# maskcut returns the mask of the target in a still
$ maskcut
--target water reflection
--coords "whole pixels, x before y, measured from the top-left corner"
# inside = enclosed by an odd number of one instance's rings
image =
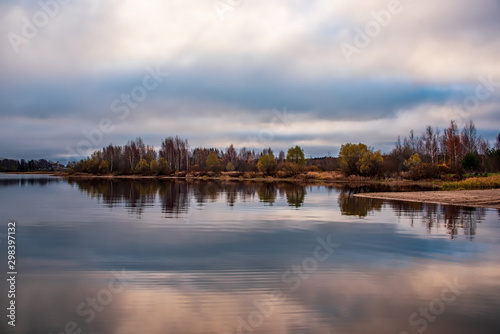
[[[284,188],[286,196],[287,202],[290,206],[297,208],[301,207],[304,203],[305,197],[307,193],[306,191],[306,187],[299,185],[300,184],[288,183]]]
[[[58,178],[52,177],[40,177],[36,178],[16,177],[18,175],[8,175],[14,177],[8,178],[0,178],[0,187],[14,187],[19,186],[23,187],[28,186],[33,186],[35,185],[44,187],[50,184],[57,184],[62,181]]]
[[[224,200],[231,207],[238,201],[244,202],[250,199],[258,198],[260,202],[270,206],[274,204],[278,196],[285,196],[289,206],[297,208],[303,206],[307,191],[304,185],[286,182],[242,182],[196,181],[165,180],[147,179],[142,180],[124,179],[119,180],[109,179],[68,179],[69,184],[77,187],[82,192],[93,198],[97,198],[110,208],[125,204],[131,214],[142,215],[144,208],[153,206],[157,198],[161,201],[162,208],[165,213],[179,214],[187,212],[190,204],[189,199],[191,195],[200,206],[220,200]]]
[[[338,204],[341,211],[343,215],[352,216],[365,217],[375,211],[380,211],[383,204],[383,200],[368,198],[364,198],[353,196],[361,192],[366,192],[365,189],[354,188],[352,187],[345,186],[341,188],[338,198]]]
[[[484,220],[487,209],[481,208],[464,207],[417,202],[383,200],[368,198],[354,196],[355,194],[374,191],[368,187],[356,187],[345,185],[340,188],[337,202],[343,215],[350,216],[355,216],[361,218],[382,210],[384,203],[391,207],[398,218],[404,217],[408,219],[411,227],[415,227],[415,222],[420,222],[421,225],[426,227],[429,233],[444,227],[452,239],[456,237],[461,232],[471,240],[476,234],[477,224]]]
[[[354,193],[377,190],[369,187],[331,186],[315,186],[290,183],[158,180],[141,180],[80,179],[64,182],[0,187],[0,214],[18,219],[20,271],[17,300],[19,318],[17,327],[12,330],[5,321],[0,323],[0,333],[62,333],[68,321],[74,321],[82,333],[237,333],[242,319],[247,323],[261,321],[249,316],[260,310],[269,310],[270,292],[281,291],[286,295],[256,327],[239,333],[417,333],[420,328],[409,323],[409,316],[439,298],[449,282],[457,281],[468,288],[433,321],[428,323],[427,333],[497,333],[499,326],[500,299],[499,270],[500,233],[497,211],[394,201],[387,202],[354,197]],[[107,299],[104,294],[115,270],[123,269],[134,276],[124,290]],[[327,260],[317,263],[317,269],[311,260],[320,239],[329,238],[340,245]],[[102,311],[95,312],[95,319],[87,323],[88,313],[83,316],[77,312],[78,306],[97,296],[104,301]],[[193,211],[188,225],[175,217],[184,217]],[[7,291],[7,281],[0,282],[0,290]],[[7,298],[2,298],[0,305],[5,311]]]
[[[141,216],[146,208],[154,206],[156,201],[160,201],[162,212],[168,217],[172,216],[177,217],[190,211],[190,198],[194,198],[195,205],[202,206],[219,201],[224,201],[229,206],[233,206],[238,202],[243,202],[257,198],[266,206],[273,206],[279,196],[285,198],[288,205],[298,209],[302,207],[306,200],[307,186],[299,183],[283,182],[231,182],[194,180],[194,181],[145,179],[141,180],[126,179],[122,180],[106,179],[69,179],[69,184],[77,187],[82,192],[93,198],[96,198],[106,206],[111,208],[125,204],[129,213]],[[412,227],[417,220],[431,232],[444,226],[452,238],[456,237],[460,231],[472,239],[476,233],[477,224],[484,220],[486,209],[478,208],[466,208],[416,202],[394,201],[385,201],[376,199],[356,197],[355,194],[367,192],[395,190],[393,187],[375,185],[355,186],[354,185],[329,185],[327,190],[338,192],[337,202],[342,215],[362,218],[381,211],[385,203],[391,207],[397,217],[404,217],[408,218]],[[35,184],[45,185],[49,182],[58,182],[57,179],[23,180]],[[20,180],[9,180],[8,184],[19,184]],[[400,187],[396,190],[406,190]]]
[[[453,303],[446,304],[444,312],[440,313],[428,324],[426,333],[494,333],[498,323],[493,312],[498,311],[499,307],[494,301],[486,302],[479,297],[478,291],[471,291],[471,287],[477,286],[477,275],[487,280],[481,292],[491,291],[491,298],[499,298],[499,292],[495,280],[500,273],[498,268],[483,268],[474,265],[470,272],[456,264],[446,264],[438,271],[427,268],[421,263],[411,269],[395,268],[390,276],[384,271],[369,273],[365,277],[337,272],[320,272],[303,280],[300,288],[291,293],[277,276],[281,273],[269,273],[258,278],[268,280],[266,289],[236,273],[170,273],[166,274],[135,272],[133,280],[121,291],[112,295],[110,302],[103,305],[96,301],[101,310],[87,323],[91,308],[87,306],[80,309],[87,312],[76,313],[77,306],[87,303],[87,298],[99,296],[100,291],[108,291],[108,282],[113,279],[113,274],[105,272],[99,273],[91,272],[79,277],[68,272],[63,280],[49,281],[44,275],[27,277],[20,303],[19,313],[24,316],[16,333],[61,333],[67,322],[73,321],[83,333],[100,333],[121,334],[147,332],[152,334],[175,333],[343,333],[417,333],[421,326],[408,321],[410,315],[441,296],[442,291],[447,288],[454,277],[460,277],[459,284],[466,287]],[[274,291],[288,292],[279,303],[271,304],[270,294]],[[235,282],[240,291],[225,289],[219,282]],[[42,300],[45,309],[51,312],[50,316],[39,313],[36,307]],[[252,318],[259,310],[265,314],[261,320]],[[258,325],[251,329],[249,323]],[[146,284],[155,288],[143,288]],[[204,277],[206,282],[199,284]]]
[[[457,237],[461,230],[471,241],[476,234],[477,224],[484,220],[486,215],[487,209],[483,208],[471,208],[455,206],[441,205],[429,203],[394,201],[387,201],[397,217],[406,217],[409,221],[412,228],[416,222],[420,221],[421,225],[426,227],[429,233],[442,227],[446,228],[447,232],[452,239]]]

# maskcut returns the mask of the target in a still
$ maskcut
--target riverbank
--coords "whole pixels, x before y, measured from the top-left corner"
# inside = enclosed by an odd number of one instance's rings
[[[396,192],[362,193],[353,196],[379,199],[454,205],[474,207],[482,207],[500,209],[500,189],[441,191],[447,183],[440,180],[415,181],[400,179],[376,179],[361,177],[345,177],[330,173],[328,178],[322,178],[316,173],[301,174],[300,177],[281,178],[273,177],[256,176],[250,178],[241,176],[236,177],[225,174],[214,176],[196,176],[190,175],[178,176],[119,175],[98,175],[82,173],[70,173],[58,171],[51,172],[5,173],[9,174],[43,174],[60,177],[67,179],[81,179],[136,180],[171,180],[194,181],[243,182],[287,182],[306,185],[343,185],[362,186],[379,185],[388,187]],[[411,191],[416,189],[434,190],[436,191]]]
[[[379,179],[357,176],[344,176],[340,173],[336,172],[308,172],[289,177],[264,176],[257,173],[249,173],[245,175],[233,176],[233,173],[226,173],[210,175],[177,174],[169,175],[143,175],[139,174],[125,175],[108,174],[100,175],[85,173],[70,173],[63,171],[38,171],[34,172],[7,172],[4,174],[42,174],[60,177],[67,179],[98,179],[153,180],[155,179],[162,180],[210,181],[229,182],[236,182],[240,181],[249,182],[286,182],[317,185],[352,184],[357,186],[364,185],[379,185],[399,187],[421,187],[427,189],[440,189],[444,181],[438,180],[429,180],[415,181],[404,179]],[[249,174],[251,177],[245,176]]]
[[[367,193],[353,195],[358,197],[379,199],[388,200],[393,200],[413,202],[420,202],[438,204],[452,205],[472,207],[479,207],[500,209],[500,189],[489,189],[485,190],[466,190],[444,191],[430,191],[408,192],[399,192]]]
[[[50,175],[59,176],[68,179],[128,179],[137,180],[146,179],[200,181],[239,182],[237,181],[252,182],[285,182],[318,185],[350,184],[358,186],[363,185],[381,185],[399,187],[411,186],[414,187],[419,187],[427,189],[440,189],[443,182],[439,180],[434,180],[416,181],[401,179],[378,179],[356,176],[345,177],[339,173],[332,172],[322,173],[311,172],[302,174],[292,177],[283,178],[272,176],[253,175],[253,177],[237,176],[231,176],[230,173],[212,176],[203,175],[199,176],[189,174],[185,175],[159,175],[155,176],[141,175],[115,175],[111,174],[103,175],[98,175],[83,173],[54,172]]]

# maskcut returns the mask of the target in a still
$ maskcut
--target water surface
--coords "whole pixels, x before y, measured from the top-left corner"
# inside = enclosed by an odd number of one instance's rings
[[[2,320],[0,331],[12,333],[124,333],[423,333],[498,333],[500,328],[500,235],[499,212],[495,210],[355,198],[354,193],[374,189],[343,186],[308,186],[292,183],[171,181],[159,180],[81,180],[65,181],[54,176],[0,175],[0,216],[5,234],[8,221],[16,221],[18,243],[17,324],[14,329]],[[1,281],[2,295],[7,291],[6,283]],[[6,297],[2,297],[2,307],[6,307]]]

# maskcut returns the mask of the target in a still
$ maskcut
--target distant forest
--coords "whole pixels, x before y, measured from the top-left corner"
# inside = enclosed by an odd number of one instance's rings
[[[246,176],[258,174],[282,177],[289,177],[305,172],[340,171],[345,175],[356,175],[374,177],[391,177],[402,174],[414,179],[435,178],[451,173],[455,174],[495,172],[500,171],[500,132],[495,144],[491,145],[478,134],[474,123],[471,119],[460,131],[455,121],[451,121],[449,127],[442,130],[429,126],[418,136],[412,129],[407,137],[398,137],[391,152],[385,155],[362,143],[347,143],[341,146],[338,158],[329,157],[306,159],[302,148],[298,146],[291,147],[287,152],[280,150],[276,156],[271,148],[259,150],[244,148],[237,149],[231,144],[225,149],[199,147],[191,149],[188,140],[177,137],[168,137],[162,140],[160,149],[156,151],[154,147],[144,143],[140,137],[122,146],[110,145],[94,152],[90,157],[68,164],[67,169],[70,173],[81,173],[127,175],[133,174],[148,175],[217,175],[223,172],[233,176]],[[0,165],[0,171],[58,170],[65,166],[44,160],[32,161],[2,159]]]
[[[44,159],[36,160],[31,160],[27,161],[24,159],[19,160],[9,159],[4,159],[0,158],[0,172],[20,172],[43,171],[55,171],[65,169],[64,165],[57,162],[48,161]]]

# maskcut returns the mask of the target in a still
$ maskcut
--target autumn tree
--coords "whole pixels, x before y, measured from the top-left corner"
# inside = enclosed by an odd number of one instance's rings
[[[135,167],[134,171],[138,173],[145,173],[150,170],[150,166],[149,165],[145,159],[141,159],[137,164]]]
[[[157,161],[155,160],[151,160],[150,162],[149,169],[151,173],[158,174],[159,172],[159,165]]]
[[[107,160],[102,160],[99,165],[99,173],[102,174],[106,174],[110,172],[110,169],[109,164]]]
[[[374,152],[367,150],[361,157],[358,161],[357,166],[360,175],[365,176],[376,176],[382,174],[383,158],[380,151]]]
[[[258,169],[266,175],[268,175],[275,171],[277,164],[276,160],[272,151],[269,150],[259,158],[259,160],[257,164]]]
[[[213,151],[208,157],[206,161],[207,168],[212,171],[218,171],[221,169],[221,165],[222,161]]]
[[[340,150],[339,157],[340,167],[342,172],[347,175],[359,175],[360,173],[358,166],[358,162],[368,150],[367,146],[361,143],[357,144],[348,143],[343,145],[342,145]]]
[[[226,165],[226,169],[225,167],[226,171],[227,171],[231,172],[235,170],[235,167],[233,163],[229,162]]]
[[[169,167],[168,163],[164,157],[160,157],[158,160],[158,173],[161,174],[165,174],[168,172],[169,168]]]
[[[475,125],[472,120],[469,120],[469,121],[464,127],[460,134],[460,139],[462,146],[463,151],[465,154],[470,153],[474,153],[478,151],[478,140],[477,131]]]
[[[305,165],[305,159],[303,150],[299,146],[295,146],[295,147],[288,149],[287,155],[286,158],[286,162],[293,163],[300,165]]]
[[[286,160],[285,156],[285,152],[282,150],[280,150],[277,160],[278,165],[279,164],[281,164],[285,163]]]
[[[179,171],[185,171],[189,170],[190,162],[189,163],[190,158],[189,145],[188,141],[180,138],[178,136],[174,137],[169,137],[164,139],[161,144],[161,148],[159,152],[159,156],[165,158],[170,168]]]
[[[224,156],[224,160],[233,164],[236,162],[238,154],[237,153],[232,143],[228,148],[227,147],[226,153]]]
[[[447,153],[450,164],[456,166],[461,159],[461,152],[462,154],[460,139],[458,129],[456,122],[453,119],[450,123],[450,127],[445,130],[443,137],[443,143]]]
[[[415,167],[421,164],[421,162],[422,162],[418,153],[416,153],[404,162],[404,166],[406,169],[407,170],[411,170]]]

